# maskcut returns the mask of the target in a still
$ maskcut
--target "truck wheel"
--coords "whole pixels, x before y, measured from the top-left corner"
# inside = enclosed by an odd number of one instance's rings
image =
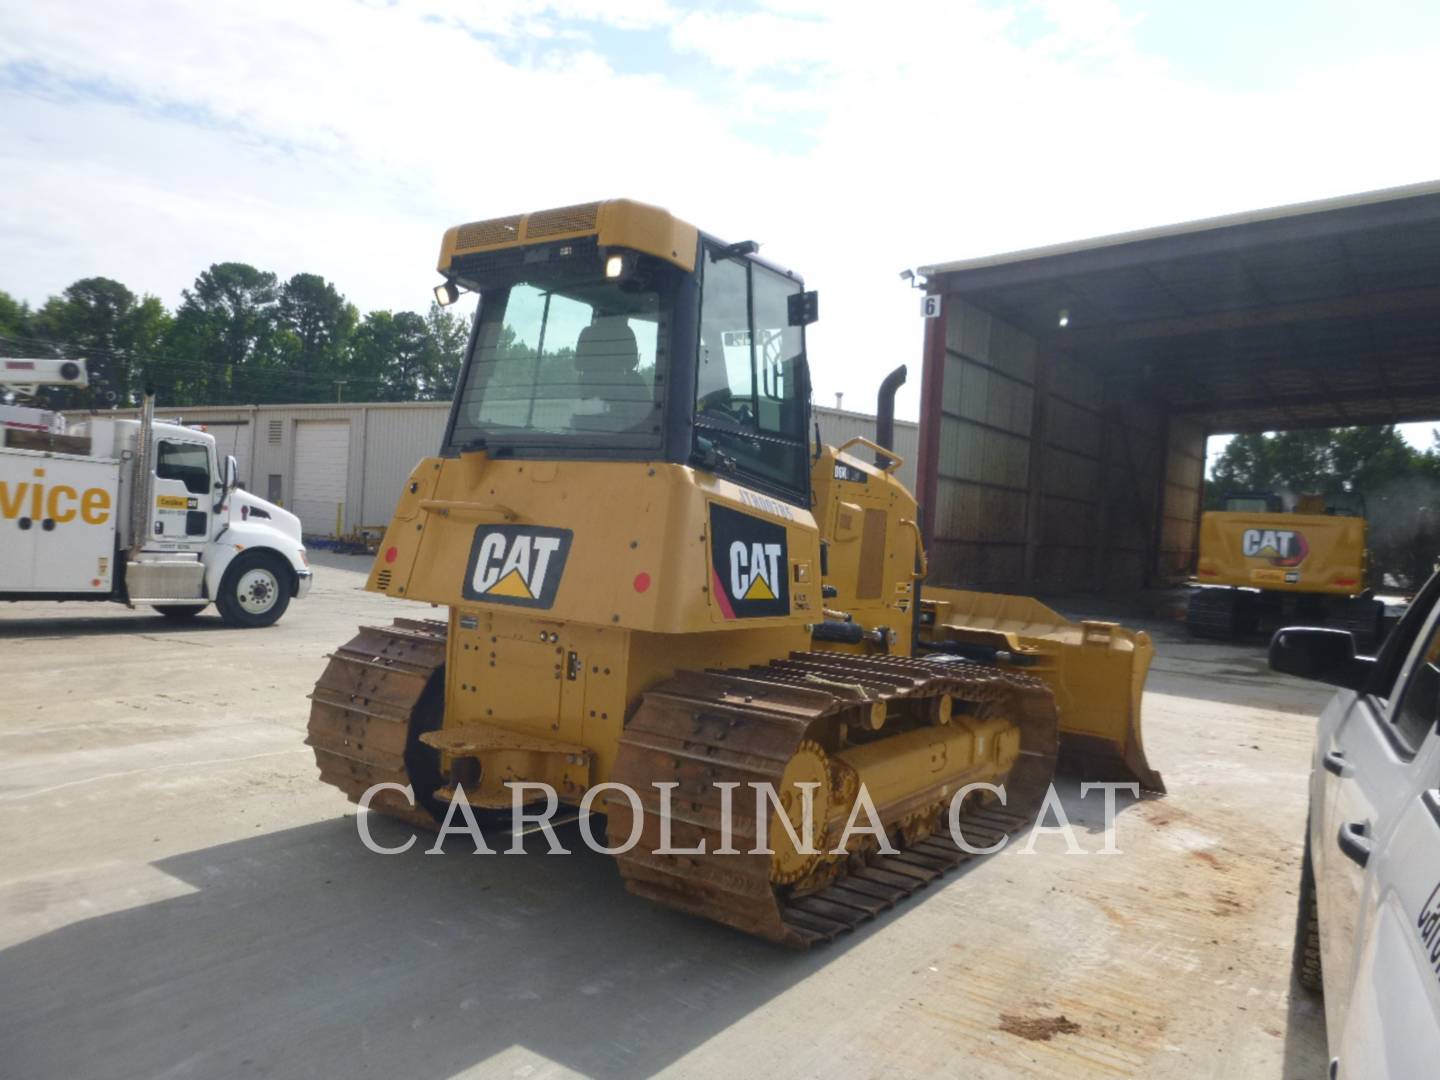
[[[165,617],[172,620],[187,620],[204,611],[208,604],[186,604],[182,605],[153,605],[153,610]]]
[[[290,598],[290,570],[278,556],[265,551],[251,551],[240,554],[227,568],[220,585],[216,605],[223,620],[231,626],[253,628],[268,626],[276,622],[287,608]]]
[[[1309,825],[1307,820],[1305,846],[1302,862],[1296,937],[1293,956],[1293,967],[1296,978],[1301,987],[1316,994],[1323,994],[1318,908],[1310,854]]]

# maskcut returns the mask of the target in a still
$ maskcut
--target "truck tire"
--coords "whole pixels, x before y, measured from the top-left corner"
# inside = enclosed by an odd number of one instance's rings
[[[271,552],[257,550],[241,553],[225,570],[216,599],[216,605],[224,622],[234,627],[257,628],[273,625],[287,609],[291,593],[291,570],[280,557]]]
[[[179,621],[191,619],[206,609],[208,603],[196,604],[151,605],[154,610],[168,619]]]
[[[1295,977],[1302,988],[1315,994],[1323,994],[1323,984],[1320,945],[1318,908],[1310,853],[1309,824],[1307,820],[1305,846],[1302,861],[1295,946],[1292,960]]]

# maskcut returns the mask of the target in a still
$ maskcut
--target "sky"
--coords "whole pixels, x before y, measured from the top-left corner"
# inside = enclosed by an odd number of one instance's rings
[[[0,0],[0,288],[35,305],[82,276],[107,275],[171,304],[211,262],[242,260],[285,276],[306,270],[329,277],[359,308],[424,309],[438,278],[433,268],[444,228],[465,221],[621,195],[655,203],[727,240],[755,239],[768,259],[797,269],[820,294],[821,321],[809,333],[816,402],[870,409],[881,377],[899,362],[912,366],[899,415],[918,415],[920,300],[898,273],[921,265],[1440,177],[1434,106],[1440,99],[1440,5],[1431,0],[1292,0],[1144,3],[1127,0],[749,0],[740,4],[694,0],[109,0]]]

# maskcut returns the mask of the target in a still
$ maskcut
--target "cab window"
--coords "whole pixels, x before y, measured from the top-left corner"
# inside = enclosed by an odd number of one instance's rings
[[[1429,636],[1402,691],[1393,718],[1397,738],[1412,752],[1417,752],[1427,736],[1440,722],[1440,619],[1436,619]]]
[[[209,453],[206,445],[159,440],[155,475],[159,478],[183,482],[187,491],[194,494],[205,494],[210,491],[211,483]]]
[[[1431,612],[1440,602],[1440,573],[1436,573],[1422,588],[1408,607],[1398,624],[1386,638],[1376,659],[1376,665],[1366,691],[1381,711],[1388,703],[1394,691],[1396,682],[1418,638],[1426,626]]]
[[[803,330],[789,325],[788,298],[803,289],[800,283],[747,259],[709,254],[704,261],[696,392],[695,447],[697,460],[746,484],[770,490],[799,503],[808,495],[808,458],[805,425],[806,399]]]

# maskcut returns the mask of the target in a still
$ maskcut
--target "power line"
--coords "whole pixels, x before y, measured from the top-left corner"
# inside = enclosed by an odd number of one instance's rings
[[[35,348],[54,349],[74,355],[83,355],[122,360],[133,368],[137,366],[160,365],[167,370],[179,369],[213,376],[228,373],[232,379],[238,375],[245,378],[283,377],[304,382],[317,389],[323,387],[327,392],[334,383],[335,374],[275,363],[253,356],[237,362],[196,360],[193,356],[167,352],[145,352],[101,346],[86,346],[75,342],[0,333],[0,341],[18,348]],[[389,381],[384,374],[366,374],[345,370],[345,377],[355,383],[380,389]],[[452,355],[441,355],[441,364],[458,366],[460,357]]]

